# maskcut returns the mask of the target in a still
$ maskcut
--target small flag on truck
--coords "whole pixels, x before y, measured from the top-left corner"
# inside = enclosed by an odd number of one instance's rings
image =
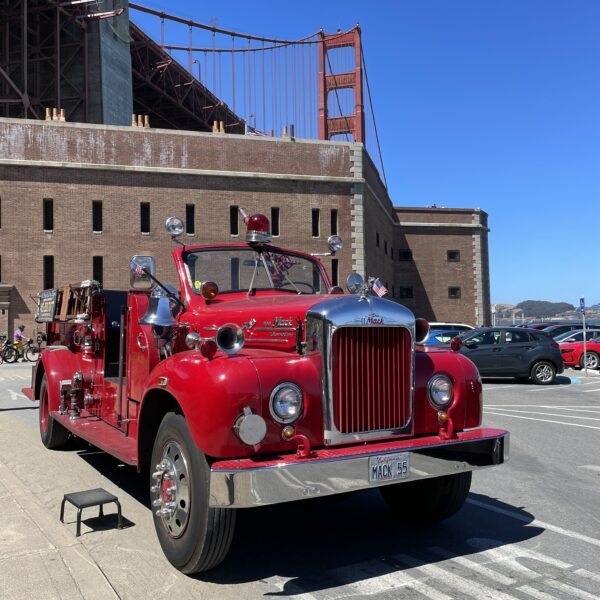
[[[388,291],[386,287],[383,284],[380,279],[376,279],[373,283],[372,289],[379,297],[383,297]]]

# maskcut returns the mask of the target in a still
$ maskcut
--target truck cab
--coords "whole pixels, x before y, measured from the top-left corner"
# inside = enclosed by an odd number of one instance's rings
[[[447,518],[460,509],[469,491],[472,471],[502,463],[508,458],[508,431],[481,428],[482,386],[478,371],[469,359],[450,349],[425,351],[421,344],[429,333],[429,324],[398,303],[386,299],[382,282],[353,273],[348,279],[348,293],[332,285],[319,257],[271,245],[267,217],[243,214],[248,236],[245,244],[186,246],[178,242],[172,253],[179,281],[175,288],[162,283],[152,256],[134,256],[130,264],[130,291],[107,291],[92,280],[40,293],[37,320],[46,324],[48,345],[35,366],[31,388],[23,391],[39,403],[40,439],[49,450],[63,446],[71,435],[78,436],[147,474],[155,529],[166,557],[177,569],[190,574],[208,570],[223,562],[232,540],[237,509],[378,488],[394,512],[425,523]],[[183,222],[175,217],[165,223],[175,242],[183,229]],[[330,254],[341,250],[341,239],[330,238]]]

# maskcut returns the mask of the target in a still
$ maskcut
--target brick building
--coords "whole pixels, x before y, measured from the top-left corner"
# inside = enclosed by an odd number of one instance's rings
[[[244,240],[237,207],[266,214],[273,220],[274,243],[311,252],[325,252],[327,236],[338,232],[346,246],[337,257],[323,259],[334,281],[342,284],[352,270],[382,278],[394,300],[407,304],[416,314],[433,320],[458,320],[476,324],[490,323],[487,241],[487,216],[482,210],[395,208],[361,143],[316,141],[13,119],[0,119],[0,332],[11,332],[21,322],[34,331],[35,296],[40,289],[91,278],[100,279],[106,288],[127,289],[129,280],[128,259],[137,252],[154,254],[161,279],[172,282],[175,276],[170,257],[172,243],[162,227],[167,216],[176,214],[186,219],[185,244],[195,244]]]

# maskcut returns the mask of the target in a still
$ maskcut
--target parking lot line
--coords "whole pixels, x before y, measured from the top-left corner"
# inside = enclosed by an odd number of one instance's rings
[[[515,387],[515,384],[505,384],[507,385],[503,385],[495,387],[488,387],[484,384],[484,391],[492,391],[506,389]]]
[[[538,419],[536,418],[510,414],[506,412],[500,412],[490,411],[489,415],[490,414],[506,417],[517,418],[542,422],[560,424],[577,427],[595,429],[600,431],[600,427],[589,425],[575,423],[571,423],[551,420],[545,419]]]
[[[580,390],[584,393],[599,392],[600,390],[600,388],[595,388],[597,389],[589,390]]]
[[[595,538],[573,531],[569,530],[535,519],[531,521],[531,517],[506,509],[500,508],[472,498],[467,498],[466,503],[504,515],[526,523],[531,527],[539,527],[570,538],[585,542],[592,545],[600,547],[600,539]],[[530,552],[522,548],[518,548],[518,552]],[[567,568],[571,565],[563,566],[556,565],[560,568]]]
[[[596,407],[592,407],[583,405],[571,406],[538,405],[524,404],[517,404],[487,405],[486,403],[485,408],[509,408],[513,407],[520,408],[539,408],[568,410],[572,410],[576,412],[590,412],[595,413],[600,412],[600,406]]]
[[[548,413],[537,411],[529,411],[519,410],[511,408],[496,408],[495,411],[506,411],[511,413],[534,414],[547,416],[578,419],[589,420],[600,421],[600,418],[592,417],[588,417],[576,415],[560,414],[556,414]]]
[[[559,391],[563,391],[565,390],[565,386],[561,385],[557,385],[553,386],[544,386],[538,387],[540,388],[525,390],[530,393],[541,392]]]

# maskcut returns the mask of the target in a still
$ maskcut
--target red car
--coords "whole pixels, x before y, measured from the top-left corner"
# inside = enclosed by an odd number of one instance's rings
[[[584,368],[584,345],[582,341],[580,342],[573,342],[561,344],[560,348],[563,360],[565,366],[577,367]],[[587,368],[596,369],[600,368],[600,336],[587,342],[586,346],[587,364]]]

